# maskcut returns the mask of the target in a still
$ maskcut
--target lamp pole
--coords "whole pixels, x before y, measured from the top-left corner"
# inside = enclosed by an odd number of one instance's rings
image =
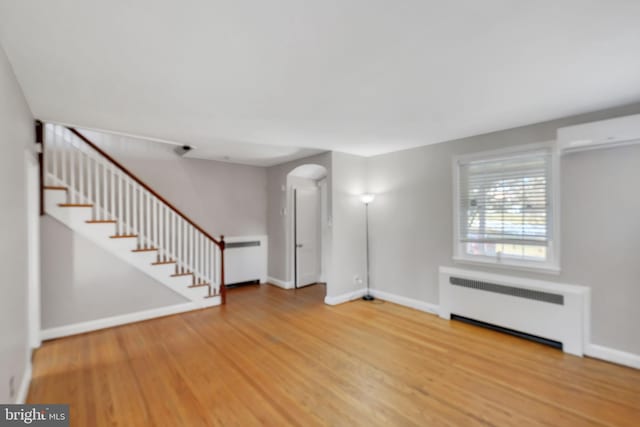
[[[366,194],[362,196],[362,200],[365,205],[365,219],[366,241],[366,280],[367,290],[366,294],[362,298],[363,300],[368,301],[372,301],[375,299],[370,293],[370,269],[369,236],[369,226],[368,209],[369,203],[373,202],[374,196],[370,194]]]

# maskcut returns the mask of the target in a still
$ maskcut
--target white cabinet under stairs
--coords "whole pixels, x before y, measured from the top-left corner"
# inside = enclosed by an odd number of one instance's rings
[[[224,302],[224,272],[222,268],[225,244],[223,239],[214,239],[154,192],[145,184],[75,130],[58,125],[46,124],[44,130],[44,202],[45,212],[68,227],[201,307],[217,305]]]

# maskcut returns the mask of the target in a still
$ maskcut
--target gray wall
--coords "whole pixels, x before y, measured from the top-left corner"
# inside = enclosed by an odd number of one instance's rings
[[[76,233],[51,217],[45,216],[41,218],[42,277],[41,288],[43,304],[42,309],[42,328],[46,329],[183,303],[188,300],[92,242]]]
[[[16,392],[20,385],[29,355],[27,307],[27,225],[25,151],[34,149],[33,117],[3,50],[0,45],[0,142],[2,153],[0,157],[0,194],[2,198],[0,209],[0,235],[0,258],[2,277],[0,304],[0,389],[0,402],[14,402],[16,395],[10,396],[9,383],[12,377]]]
[[[266,168],[206,160],[181,158],[173,152],[174,146],[155,142],[95,132],[83,131],[83,133],[179,209],[214,236],[220,235],[233,236],[264,235],[267,231],[266,211],[267,207],[266,190],[267,173]]]
[[[286,187],[288,174],[297,167],[304,164],[315,164],[323,166],[327,169],[327,186],[331,189],[332,175],[332,160],[331,153],[325,153],[267,168],[267,228],[269,251],[268,276],[286,282],[293,280],[290,270],[290,261],[287,255],[287,241],[290,237],[287,227],[287,217],[290,213],[287,207],[288,203]],[[330,211],[331,207],[331,196],[327,201]],[[282,209],[287,209],[286,215],[282,214]]]
[[[334,297],[360,289],[365,285],[366,263],[365,208],[359,197],[367,191],[366,178],[366,158],[337,152],[332,152],[332,174],[333,179],[331,188],[332,200],[332,241],[330,266],[328,274],[327,291],[327,296]]]
[[[640,198],[636,197],[640,183],[640,145],[579,153],[563,156],[561,162],[561,227],[561,275],[530,274],[512,270],[471,267],[477,269],[588,286],[592,289],[592,343],[640,354],[640,335],[637,329],[640,319],[637,303],[640,299]],[[372,286],[381,290],[431,303],[438,304],[438,266],[453,266],[452,157],[457,155],[555,139],[555,132],[558,127],[636,113],[640,113],[640,104],[417,148],[369,158],[367,164],[369,190],[378,196],[371,206],[372,272]]]

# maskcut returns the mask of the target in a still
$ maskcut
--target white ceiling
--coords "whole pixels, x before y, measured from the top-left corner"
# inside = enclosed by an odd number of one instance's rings
[[[525,1],[501,0],[315,0],[186,0],[176,1],[0,0],[0,38],[35,115],[39,118],[193,144],[205,156],[247,157],[287,159],[274,146],[343,151],[363,155],[373,155],[640,101],[640,0],[547,0]]]

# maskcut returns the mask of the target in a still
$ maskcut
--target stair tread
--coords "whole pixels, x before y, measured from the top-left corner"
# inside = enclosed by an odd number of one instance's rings
[[[174,264],[177,262],[174,260],[170,260],[168,261],[157,261],[152,263],[152,265],[161,265],[170,264]]]
[[[47,190],[55,190],[68,191],[68,189],[67,187],[59,186],[44,186],[44,189]]]
[[[117,221],[115,220],[89,220],[85,223],[92,224],[109,223],[117,223]]]
[[[139,249],[135,249],[131,251],[133,252],[143,252],[158,251],[158,249],[156,248],[143,248]]]
[[[137,235],[113,235],[109,237],[112,238],[136,238],[139,236]]]
[[[57,206],[62,207],[93,207],[93,204],[82,204],[66,203],[62,203]]]

